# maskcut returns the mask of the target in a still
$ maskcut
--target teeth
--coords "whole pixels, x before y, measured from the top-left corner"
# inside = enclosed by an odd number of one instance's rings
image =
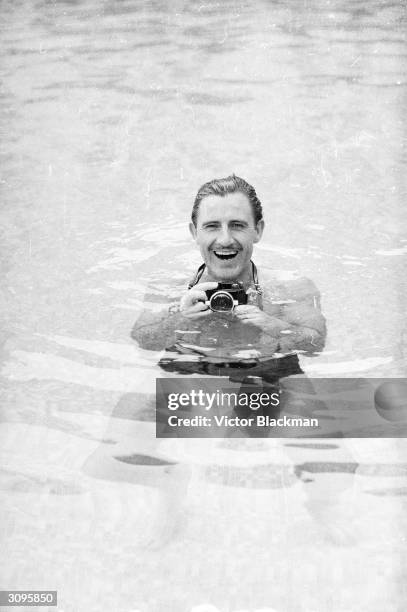
[[[230,260],[234,258],[237,255],[238,251],[236,250],[233,251],[229,250],[222,250],[218,251],[214,251],[214,253],[219,259],[224,260]]]

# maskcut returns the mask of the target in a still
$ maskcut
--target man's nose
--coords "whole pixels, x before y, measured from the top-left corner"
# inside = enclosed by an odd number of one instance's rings
[[[226,226],[221,228],[217,237],[217,242],[222,246],[228,246],[233,243],[233,239],[230,232],[229,228]]]

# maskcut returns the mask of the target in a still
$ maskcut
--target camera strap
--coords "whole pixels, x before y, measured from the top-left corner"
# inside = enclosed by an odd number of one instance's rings
[[[253,282],[256,292],[260,295],[264,294],[258,281],[258,275],[257,268],[253,261],[251,261],[252,267],[252,272]],[[203,275],[206,266],[204,262],[198,269],[192,281],[188,285],[188,289],[190,289],[198,283]]]
[[[255,262],[251,261],[252,267],[253,283],[258,294],[261,295],[263,294],[263,291],[258,281],[258,275],[257,268],[254,263]]]
[[[206,264],[202,264],[198,269],[193,280],[188,284],[188,289],[190,289],[198,283],[202,276],[206,266],[204,265]]]

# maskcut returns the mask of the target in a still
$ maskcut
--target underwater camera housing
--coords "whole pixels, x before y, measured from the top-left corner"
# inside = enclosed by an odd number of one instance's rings
[[[205,303],[213,312],[228,313],[232,312],[236,305],[247,304],[247,294],[240,282],[231,283],[219,282],[217,289],[207,290],[206,293],[208,299]]]

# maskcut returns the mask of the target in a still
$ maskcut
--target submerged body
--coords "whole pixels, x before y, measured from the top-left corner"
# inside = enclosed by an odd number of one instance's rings
[[[236,307],[232,313],[228,314],[210,312],[204,318],[190,319],[179,309],[177,302],[170,303],[158,313],[153,313],[145,309],[134,326],[131,335],[142,348],[160,351],[169,348],[173,358],[183,355],[190,361],[213,363],[251,363],[254,359],[258,363],[271,359],[276,359],[302,352],[309,354],[321,351],[324,345],[326,333],[325,321],[320,310],[320,295],[314,284],[309,279],[263,270],[258,274],[258,284],[251,279],[245,283],[248,304]],[[206,269],[197,284],[193,285],[189,292],[211,281]]]

